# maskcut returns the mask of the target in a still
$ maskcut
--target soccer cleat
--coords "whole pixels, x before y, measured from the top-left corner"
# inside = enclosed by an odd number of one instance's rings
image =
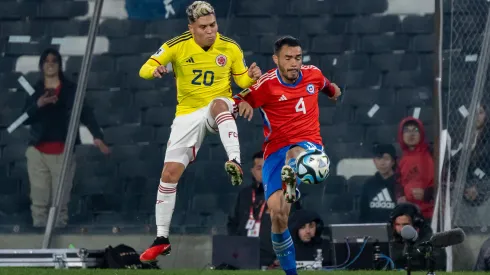
[[[168,238],[162,237],[157,237],[149,248],[140,255],[140,261],[143,262],[151,262],[156,261],[156,258],[160,255],[164,256],[169,255],[171,250],[171,246]]]
[[[229,176],[230,176],[232,185],[237,186],[242,184],[243,180],[243,172],[240,164],[234,159],[230,160],[225,163],[225,169]]]
[[[281,171],[281,175],[283,194],[285,199],[287,203],[292,203],[296,202],[299,198],[300,193],[299,192],[296,187],[297,186],[296,175],[293,169],[293,168],[288,165],[283,166],[283,167]]]

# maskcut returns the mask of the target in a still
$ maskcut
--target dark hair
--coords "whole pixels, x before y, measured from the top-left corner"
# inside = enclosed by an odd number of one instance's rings
[[[255,161],[255,159],[261,158],[259,159],[263,158],[263,153],[264,155],[263,151],[259,151],[255,153],[254,154],[252,158],[252,161]]]
[[[60,55],[59,51],[53,48],[47,48],[47,49],[43,51],[40,57],[39,62],[39,69],[42,73],[43,71],[43,66],[49,54],[50,55],[51,54],[55,56],[57,60],[59,67],[59,76],[60,80],[64,80],[63,68],[63,64],[61,55]]]
[[[400,217],[405,215],[411,217],[412,226],[417,229],[421,229],[426,226],[424,217],[420,209],[417,205],[410,203],[400,203],[393,209],[390,215],[389,220],[390,225],[392,228],[392,235],[395,241],[399,242],[403,240],[400,234],[397,233],[394,225],[396,218]]]
[[[403,125],[403,127],[412,126],[419,128],[420,125],[414,120],[410,120],[406,121]]]
[[[298,47],[298,46],[301,47],[301,44],[299,40],[298,39],[291,36],[284,36],[280,38],[274,43],[274,54],[276,54],[277,55],[282,48],[283,46]]]

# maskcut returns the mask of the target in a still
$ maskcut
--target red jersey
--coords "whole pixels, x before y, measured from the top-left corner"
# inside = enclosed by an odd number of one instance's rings
[[[323,145],[320,131],[318,97],[320,90],[331,97],[335,92],[329,81],[316,66],[301,66],[300,75],[296,82],[292,84],[285,83],[281,78],[277,69],[273,69],[262,75],[260,79],[254,85],[235,96],[235,101],[245,100],[254,108],[259,108],[264,122],[264,134],[265,140],[263,145],[264,159],[273,153],[286,146],[305,141]]]

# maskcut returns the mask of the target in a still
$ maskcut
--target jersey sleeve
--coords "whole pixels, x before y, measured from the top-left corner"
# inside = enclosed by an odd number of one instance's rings
[[[164,43],[146,62],[141,68],[139,72],[140,77],[144,78],[145,79],[153,79],[153,73],[156,67],[163,65],[165,65],[164,66],[173,61],[174,57],[173,50],[169,47],[168,47],[167,43]]]
[[[242,101],[245,101],[250,104],[253,108],[257,108],[260,107],[266,103],[266,94],[267,92],[265,88],[266,84],[261,82],[261,79],[259,79],[256,84],[255,84],[250,87],[243,90],[243,91],[233,97],[236,105]]]
[[[244,89],[250,87],[254,83],[253,79],[249,77],[248,72],[248,68],[246,65],[243,53],[238,45],[232,44],[232,48],[231,55],[232,53],[232,58],[231,72],[233,76],[235,82],[240,88]]]
[[[320,92],[324,93],[325,94],[330,97],[333,97],[335,94],[335,89],[331,84],[331,83],[328,78],[326,78],[323,74],[320,69],[317,68],[318,71],[316,71],[318,81],[319,81]]]

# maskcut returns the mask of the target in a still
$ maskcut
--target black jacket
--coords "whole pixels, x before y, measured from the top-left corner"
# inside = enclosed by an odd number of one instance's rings
[[[490,239],[487,239],[482,245],[479,252],[477,260],[473,268],[473,271],[490,271]]]
[[[315,212],[307,210],[298,210],[289,218],[289,228],[295,247],[297,261],[314,261],[317,254],[317,249],[322,249],[323,266],[330,266],[332,263],[332,259],[331,246],[330,242],[321,237],[324,228],[324,224],[320,216]],[[310,242],[306,243],[299,238],[298,232],[301,227],[308,223],[313,222],[314,220],[317,224],[317,228],[315,236]]]
[[[38,81],[34,87],[35,93],[26,100],[24,110],[30,117],[23,123],[30,126],[30,145],[36,145],[42,142],[65,142],[69,125],[70,118],[76,91],[76,84],[67,80],[63,80],[61,89],[58,100],[55,104],[49,104],[40,108],[36,105],[38,100],[45,92],[44,81]],[[103,139],[103,134],[96,120],[92,110],[87,104],[84,104],[80,118],[80,122],[85,125],[96,139]],[[77,135],[76,144],[80,144],[80,138],[77,130]]]
[[[396,205],[396,201],[394,189],[396,185],[395,175],[385,179],[377,172],[373,177],[368,178],[362,188],[360,203],[360,222],[365,223],[369,223],[386,222]]]
[[[252,202],[252,190],[255,190],[256,195],[255,202],[253,209],[254,213],[254,217],[257,218],[260,211],[261,206],[264,201],[264,190],[262,184],[258,185],[255,182],[251,185],[247,186],[240,190],[236,202],[233,213],[230,213],[227,226],[229,235],[243,236],[247,236],[247,231],[245,228],[249,218],[250,206]],[[267,207],[266,205],[264,209],[264,214],[266,213]],[[262,218],[263,219],[265,215],[263,215]],[[262,224],[261,227],[262,230]]]
[[[424,242],[429,240],[432,235],[432,230],[427,224],[423,224],[425,225],[418,232],[419,236],[417,240],[414,245],[415,250],[413,250],[411,263],[413,271],[424,271],[428,270],[429,262],[424,256],[423,251],[417,251],[418,245]],[[405,244],[399,234],[393,233],[392,249],[392,253],[391,257],[394,262],[397,269],[403,268],[402,269],[406,268],[407,261],[404,252]],[[446,270],[446,254],[444,249],[434,248],[433,253],[433,258],[435,262],[434,266],[435,270]]]

